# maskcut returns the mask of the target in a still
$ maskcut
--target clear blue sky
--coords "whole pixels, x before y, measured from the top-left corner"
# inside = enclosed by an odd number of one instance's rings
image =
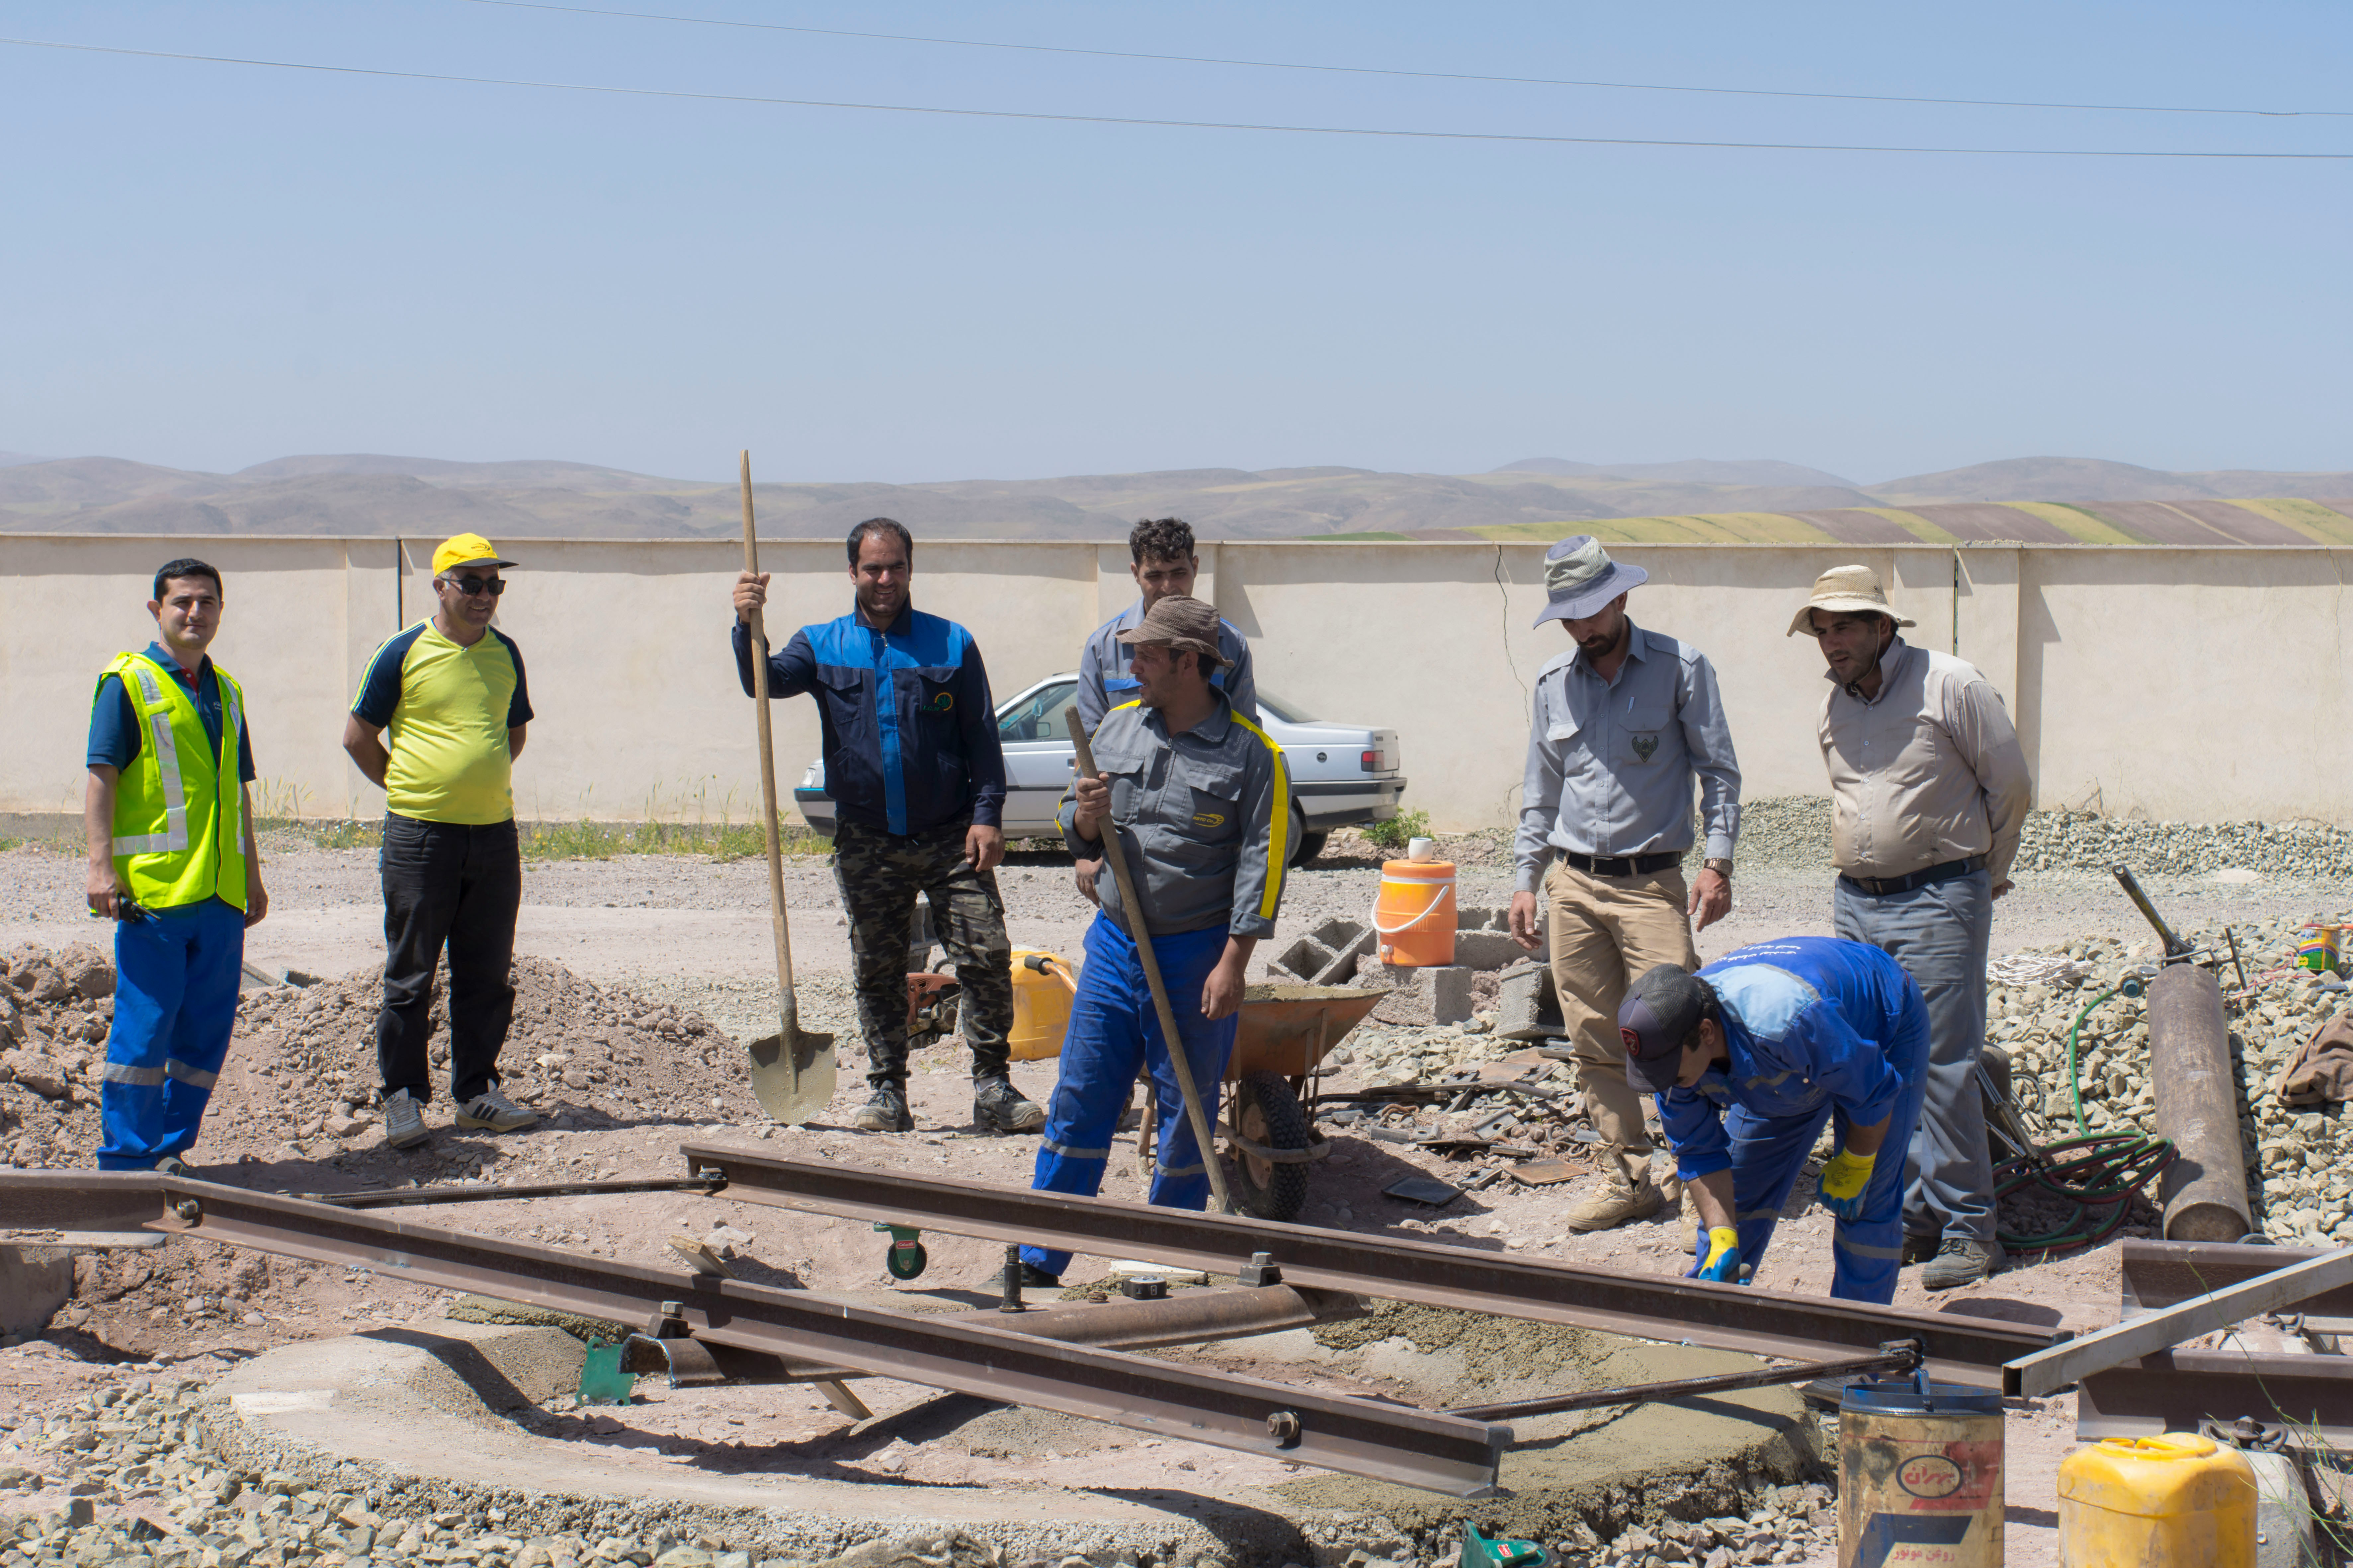
[[[680,476],[722,478],[747,445],[764,479],[901,480],[1305,463],[1465,472],[1537,454],[1607,462],[1775,456],[1870,481],[2010,456],[2091,455],[2166,468],[2352,468],[2353,163],[1936,157],[1367,139],[971,119],[541,91],[0,47],[0,449],[224,469],[292,452],[379,451],[459,458],[565,458]],[[121,47],[708,92],[1088,114],[1594,136],[2023,147],[2353,152],[2353,120],[1976,109],[1439,81],[1098,58],[607,18],[446,0],[299,4],[0,4],[0,34]],[[1835,92],[2352,110],[2353,8],[2340,4],[1893,5],[781,4],[750,0],[603,0],[619,9],[1010,42],[1465,72]]]

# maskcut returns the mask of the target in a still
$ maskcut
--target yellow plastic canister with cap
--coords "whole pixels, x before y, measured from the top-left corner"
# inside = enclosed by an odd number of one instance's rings
[[[1378,959],[1385,963],[1411,967],[1448,966],[1454,962],[1457,925],[1455,863],[1434,860],[1397,859],[1385,862],[1372,916]]]
[[[1076,983],[1064,958],[1046,950],[1015,949],[1010,958],[1015,1016],[1008,1038],[1011,1057],[1018,1060],[1035,1060],[1058,1057],[1063,1046]]]
[[[2172,1433],[2148,1438],[2109,1438],[2074,1451],[2061,1463],[2058,1482],[2059,1558],[2063,1568],[2101,1568],[2122,1563],[2138,1568],[2254,1568],[2256,1547],[2258,1494],[2253,1468],[2239,1451],[2196,1434]]]

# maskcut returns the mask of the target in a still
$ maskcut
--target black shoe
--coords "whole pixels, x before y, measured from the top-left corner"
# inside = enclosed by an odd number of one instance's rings
[[[850,1125],[853,1130],[865,1131],[901,1132],[914,1131],[914,1122],[908,1110],[902,1086],[887,1082],[874,1087],[870,1101],[852,1116]]]
[[[1042,1127],[1047,1117],[1044,1108],[1021,1097],[1007,1077],[999,1076],[975,1081],[974,1121],[983,1130],[999,1133],[1018,1133],[1034,1131]]]
[[[1942,1237],[1937,1233],[1926,1232],[1916,1233],[1906,1231],[1902,1245],[1901,1266],[1910,1266],[1926,1262],[1937,1256]]]
[[[1018,1285],[1021,1289],[1060,1289],[1061,1285],[1060,1277],[1048,1274],[1024,1260],[1018,1266],[1019,1275]],[[1001,1295],[1005,1288],[1005,1271],[1001,1267],[982,1288],[992,1294]]]

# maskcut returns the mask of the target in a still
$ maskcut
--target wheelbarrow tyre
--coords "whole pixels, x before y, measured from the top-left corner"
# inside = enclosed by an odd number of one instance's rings
[[[1263,1070],[1246,1074],[1236,1086],[1233,1123],[1244,1135],[1266,1147],[1280,1150],[1306,1150],[1313,1142],[1306,1118],[1292,1088],[1280,1074]],[[1304,1209],[1310,1168],[1307,1163],[1257,1161],[1238,1149],[1234,1152],[1234,1193],[1240,1207],[1255,1217],[1278,1222],[1293,1222]]]

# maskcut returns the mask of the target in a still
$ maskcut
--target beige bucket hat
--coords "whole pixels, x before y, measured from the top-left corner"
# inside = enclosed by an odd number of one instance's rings
[[[1854,564],[1835,567],[1819,575],[1808,603],[1796,613],[1786,635],[1814,635],[1809,622],[1810,613],[1816,608],[1831,611],[1869,611],[1889,616],[1899,628],[1915,626],[1915,620],[1897,615],[1890,605],[1876,573],[1867,565]]]

